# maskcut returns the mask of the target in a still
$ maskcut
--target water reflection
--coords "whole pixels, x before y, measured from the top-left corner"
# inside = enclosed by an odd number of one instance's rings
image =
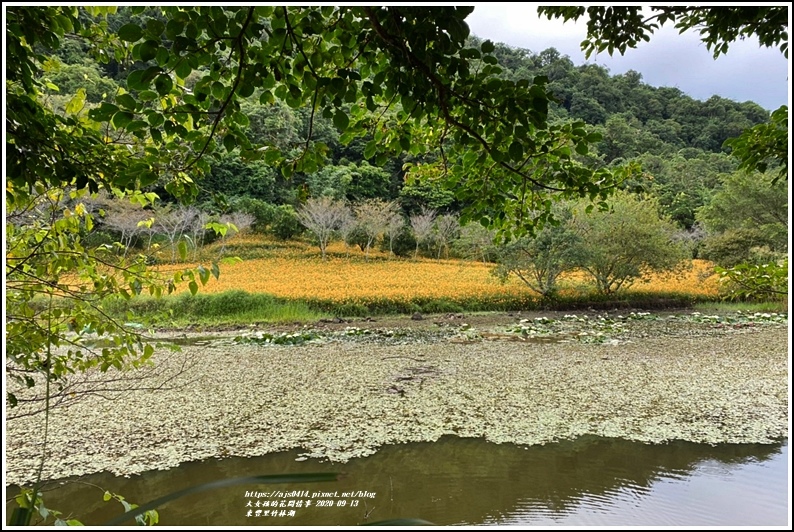
[[[497,445],[480,440],[447,437],[437,442],[386,446],[373,456],[338,465],[311,460],[296,462],[298,450],[255,458],[232,458],[188,464],[168,471],[155,471],[127,479],[102,474],[80,479],[125,496],[130,501],[142,503],[191,485],[234,476],[304,472],[339,471],[345,476],[339,482],[272,486],[235,487],[186,497],[160,508],[162,525],[350,525],[399,517],[418,517],[440,525],[464,524],[539,525],[786,525],[788,517],[788,444],[708,446],[683,442],[655,445],[592,437],[549,445],[526,448],[509,444]],[[246,489],[264,491],[273,489],[336,492],[362,491],[375,492],[375,499],[359,498],[356,508],[349,497],[343,507],[309,507],[295,508],[295,517],[246,517]],[[120,512],[120,505],[102,502],[101,490],[72,482],[47,493],[47,506],[72,513],[86,524],[100,524]]]

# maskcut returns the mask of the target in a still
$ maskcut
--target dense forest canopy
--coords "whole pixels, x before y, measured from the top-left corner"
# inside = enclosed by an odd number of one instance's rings
[[[587,123],[602,139],[591,146],[588,154],[574,157],[593,167],[607,167],[649,156],[663,157],[668,167],[675,158],[714,160],[712,154],[725,154],[724,142],[752,126],[766,122],[770,113],[752,102],[740,103],[716,96],[704,102],[692,99],[674,88],[647,86],[636,71],[612,77],[606,68],[591,64],[577,66],[553,48],[536,53],[498,43],[491,51],[501,70],[494,77],[517,84],[545,76],[550,97],[549,121],[560,123],[573,119]],[[207,158],[209,170],[197,177],[200,200],[216,200],[218,209],[237,197],[244,196],[276,204],[292,203],[311,195],[331,195],[355,201],[371,197],[404,200],[409,213],[418,209],[422,200],[434,208],[459,210],[462,205],[449,195],[442,201],[431,184],[405,183],[405,164],[435,162],[442,156],[439,149],[376,160],[370,152],[377,135],[369,131],[357,138],[343,138],[336,126],[343,120],[338,113],[329,117],[309,111],[306,107],[292,107],[279,99],[263,103],[263,93],[241,98],[238,114],[245,123],[245,136],[252,146],[265,146],[295,160],[310,146],[321,151],[312,172],[298,170],[285,177],[283,171],[292,167],[273,164],[276,155],[253,160],[226,135],[222,141],[232,148]],[[131,112],[118,102],[131,104],[127,76],[156,64],[156,57],[146,62],[130,57],[100,63],[92,56],[90,43],[67,37],[44,66],[49,83],[43,97],[60,110],[83,88],[86,107],[101,117],[116,109],[111,119],[122,124]],[[135,14],[131,8],[123,8],[107,15],[108,29],[113,30],[136,23],[144,27],[151,21],[167,22],[161,10],[149,9]],[[157,180],[149,185],[164,198],[170,197],[164,187],[173,177],[164,172],[159,177],[148,173],[144,180]],[[186,90],[194,90],[202,70],[183,67],[188,74],[184,80]],[[689,213],[677,215],[686,226],[692,227],[694,209],[703,204],[696,198]],[[654,170],[655,186],[664,187],[667,171],[657,165]],[[479,50],[484,42],[473,36],[466,39],[466,49]],[[128,128],[133,121],[133,134],[142,128],[141,120],[129,120],[124,127]],[[163,120],[161,128],[178,128],[178,122]],[[731,166],[726,161],[712,173],[725,173]],[[109,102],[121,91],[115,104],[96,105],[104,100]],[[157,123],[161,119],[151,112],[146,119]],[[153,91],[136,91],[150,99]],[[93,22],[83,11],[84,24]],[[376,145],[383,143],[382,132]]]

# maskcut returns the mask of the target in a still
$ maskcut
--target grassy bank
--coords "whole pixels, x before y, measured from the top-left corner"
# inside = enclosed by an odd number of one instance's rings
[[[412,314],[418,312],[426,314],[494,311],[561,310],[654,309],[687,308],[695,304],[706,305],[706,299],[697,299],[687,294],[629,292],[610,297],[593,294],[584,294],[577,297],[562,297],[552,301],[541,301],[530,296],[487,298],[416,298],[409,300],[393,300],[386,298],[360,298],[355,302],[336,302],[332,300],[310,299],[289,300],[266,294],[256,294],[238,290],[212,294],[198,294],[194,296],[184,293],[158,299],[145,296],[137,297],[128,301],[120,298],[105,301],[105,310],[116,319],[159,326],[214,325],[309,322],[333,316],[344,317],[359,317],[394,314]]]
[[[127,300],[116,298],[106,301],[103,306],[107,313],[118,320],[144,323],[148,325],[169,326],[182,326],[195,324],[212,325],[246,324],[255,323],[291,323],[317,320],[327,315],[300,301],[282,300],[267,294],[254,294],[239,290],[234,290],[216,294],[198,294],[194,296],[186,293],[158,298],[146,296],[137,297]]]

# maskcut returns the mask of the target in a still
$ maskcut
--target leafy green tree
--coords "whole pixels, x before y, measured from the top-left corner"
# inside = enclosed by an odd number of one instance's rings
[[[714,233],[706,236],[701,243],[698,252],[698,256],[711,261],[722,268],[731,268],[742,263],[754,263],[771,262],[774,258],[769,248],[769,239],[759,228],[732,228],[719,233]]]
[[[719,185],[726,173],[733,171],[736,166],[733,160],[725,154],[711,154],[698,150],[692,150],[690,154],[683,151],[663,156],[644,154],[638,158],[650,180],[645,189],[658,198],[663,213],[669,216],[688,231],[696,224],[696,211],[708,202],[713,192]]]
[[[751,171],[766,172],[771,162],[779,167],[774,181],[784,178],[788,180],[788,107],[782,106],[772,113],[770,120],[766,123],[757,125],[743,132],[740,136],[725,141],[725,145],[732,149],[732,154],[740,160],[740,168],[749,172]]]
[[[211,167],[210,171],[197,179],[197,183],[200,188],[200,198],[206,198],[220,194],[231,197],[238,196],[247,196],[273,204],[276,200],[277,176],[275,170],[263,161],[243,161],[237,152],[218,153],[209,160]]]
[[[525,236],[501,246],[498,250],[498,265],[492,272],[504,282],[511,274],[517,277],[532,290],[546,299],[553,298],[557,292],[560,275],[575,268],[578,264],[577,250],[580,244],[580,237],[573,229],[571,222],[572,213],[569,206],[558,205],[555,209],[555,224],[549,223],[533,236]]]
[[[399,196],[400,202],[406,212],[410,215],[419,214],[423,209],[428,208],[437,211],[446,211],[453,210],[457,205],[454,192],[445,188],[437,179],[417,179],[413,178],[419,168],[413,166],[412,171],[415,173],[409,173],[406,177],[406,181],[401,190]]]
[[[86,101],[96,103],[115,96],[119,88],[116,82],[111,79],[102,76],[99,68],[93,61],[86,59],[82,64],[61,64],[51,60],[44,66],[47,78],[58,88],[58,93],[70,95],[77,93],[78,89],[84,89],[86,93]]]
[[[388,201],[393,199],[390,189],[391,176],[385,169],[374,166],[365,161],[355,164],[350,163],[352,179],[347,188],[346,195],[348,201],[357,202],[372,198],[380,198]]]
[[[714,231],[723,231],[730,228],[747,227],[763,228],[769,226],[778,227],[773,232],[787,233],[788,227],[788,213],[789,201],[787,183],[780,181],[772,185],[771,179],[759,179],[741,172],[734,172],[723,179],[721,188],[714,194],[709,203],[698,211],[698,219],[704,223],[707,229]]]
[[[300,235],[304,232],[304,227],[301,223],[295,208],[290,205],[281,205],[275,207],[273,220],[270,227],[270,231],[278,238],[282,240],[290,240]]]
[[[346,197],[347,190],[353,180],[353,167],[345,165],[343,166],[329,165],[307,176],[307,185],[309,190],[309,194],[315,197],[329,197],[335,199],[340,200]]]
[[[604,154],[606,163],[618,158],[630,159],[638,156],[643,153],[659,153],[659,148],[664,149],[664,144],[654,135],[642,126],[637,119],[625,114],[614,114],[607,120],[604,128],[603,139],[599,146],[599,153]]]
[[[749,175],[744,172],[735,172],[726,176],[720,189],[714,193],[710,201],[696,212],[698,219],[711,234],[704,243],[704,256],[724,266],[732,266],[744,261],[759,262],[766,262],[775,254],[786,254],[788,250],[788,222],[789,202],[787,182],[769,178]]]
[[[660,217],[656,199],[639,199],[627,192],[619,192],[612,199],[609,210],[587,210],[586,205],[580,203],[575,207],[571,224],[578,238],[572,253],[577,265],[591,276],[599,292],[609,294],[632,285],[636,280],[645,279],[651,272],[670,271],[679,266],[688,254],[681,241],[674,238],[678,230],[671,220]]]
[[[390,181],[390,174],[383,169],[372,166],[366,160],[358,164],[352,163],[325,166],[316,172],[309,175],[306,180],[309,189],[309,193],[313,196],[328,196],[338,199],[346,199],[351,202],[358,202],[368,199],[379,198],[388,200],[390,195],[389,189]]]

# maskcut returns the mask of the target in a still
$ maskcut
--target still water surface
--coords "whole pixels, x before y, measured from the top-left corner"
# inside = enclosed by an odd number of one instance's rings
[[[131,502],[142,503],[189,486],[235,476],[336,471],[345,477],[336,482],[280,485],[238,486],[188,496],[160,507],[160,525],[220,526],[351,525],[387,519],[413,517],[441,525],[694,526],[783,526],[789,524],[788,440],[769,445],[703,445],[684,442],[656,445],[593,437],[529,448],[508,444],[497,445],[480,440],[448,437],[437,442],[386,446],[372,456],[338,464],[314,460],[296,461],[299,450],[252,458],[231,458],[184,464],[168,471],[154,471],[127,479],[104,473],[78,479],[123,495]],[[46,506],[72,513],[86,524],[101,524],[121,512],[118,502],[102,502],[102,490],[79,483],[71,483],[46,493]],[[317,507],[318,501],[332,498],[316,496],[311,507],[283,508],[295,511],[295,517],[245,517],[248,509],[256,510],[256,500],[246,491],[309,491],[309,497],[292,497],[293,501],[310,499],[315,492],[336,492],[332,507]],[[375,493],[374,497],[340,497],[350,491]],[[278,496],[259,500],[281,500]]]

